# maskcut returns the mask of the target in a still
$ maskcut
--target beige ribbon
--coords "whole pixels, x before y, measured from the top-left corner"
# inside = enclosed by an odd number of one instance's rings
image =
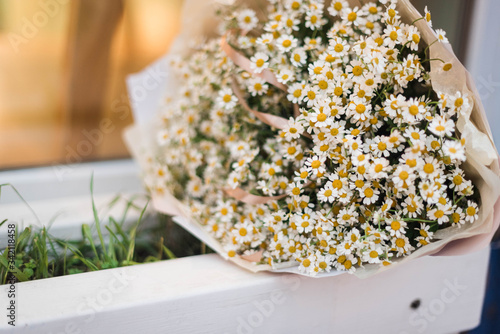
[[[236,82],[234,80],[232,83],[232,89],[234,93],[238,99],[243,108],[247,111],[255,115],[259,120],[268,125],[275,128],[280,129],[284,129],[288,124],[288,120],[282,117],[273,115],[266,113],[260,112],[250,108],[243,96],[243,95]]]
[[[223,36],[221,39],[221,48],[226,54],[235,64],[253,75],[261,78],[265,81],[277,87],[286,92],[288,87],[278,81],[273,73],[269,69],[265,69],[260,73],[256,73],[252,70],[251,65],[251,61],[246,57],[242,54],[237,51],[233,48],[227,43],[227,37]]]
[[[253,75],[261,78],[267,82],[287,92],[287,87],[279,82],[271,71],[265,68],[261,73],[255,73],[251,67],[251,61],[246,57],[232,48],[227,42],[227,37],[223,36],[221,39],[221,45],[222,49],[226,54],[235,64]],[[266,113],[260,112],[249,107],[235,79],[231,85],[234,93],[238,99],[241,105],[245,110],[254,115],[258,119],[269,126],[282,130],[288,125],[288,120],[282,117]],[[240,188],[234,189],[224,189],[224,191],[227,195],[247,204],[253,205],[264,204],[274,200],[278,200],[287,196],[286,194],[275,196],[259,196],[253,195]],[[294,117],[298,117],[300,114],[300,110],[298,104],[293,104],[293,111]],[[309,134],[304,133],[301,135],[311,138]]]

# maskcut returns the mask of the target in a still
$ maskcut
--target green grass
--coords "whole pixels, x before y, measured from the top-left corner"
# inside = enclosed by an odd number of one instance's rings
[[[169,259],[205,253],[205,246],[194,237],[177,225],[167,216],[147,213],[148,204],[137,204],[145,201],[143,197],[134,197],[130,199],[117,196],[105,206],[108,211],[120,202],[125,204],[122,215],[117,218],[105,213],[105,219],[99,217],[99,213],[93,199],[93,176],[90,183],[91,199],[91,205],[94,221],[89,224],[85,223],[81,224],[81,237],[76,240],[63,240],[50,235],[50,222],[48,227],[27,227],[22,230],[15,228],[15,269],[11,271],[20,282],[120,267]],[[6,249],[0,252],[0,284],[6,284],[9,275],[8,254]],[[10,186],[36,216],[33,210],[12,185],[5,184],[0,186],[0,196],[2,187]],[[139,214],[138,219],[130,223],[129,215],[134,211]],[[10,223],[7,219],[0,223],[0,230]],[[148,224],[143,223],[148,220]]]

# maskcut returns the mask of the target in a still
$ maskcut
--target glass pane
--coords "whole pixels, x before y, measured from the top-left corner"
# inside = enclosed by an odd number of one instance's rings
[[[132,121],[124,80],[127,74],[137,72],[165,53],[178,31],[182,0],[72,0],[26,0],[20,1],[0,0],[0,169],[118,158],[129,155],[121,139],[121,130]],[[114,23],[106,19],[108,11],[117,17]],[[94,84],[103,86],[96,93]],[[106,38],[106,31],[111,31],[111,35]]]

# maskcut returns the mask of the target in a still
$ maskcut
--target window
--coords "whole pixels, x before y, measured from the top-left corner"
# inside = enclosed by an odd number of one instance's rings
[[[121,130],[132,121],[125,85],[125,76],[140,70],[165,53],[178,31],[182,0],[82,0],[76,1],[60,0],[20,1],[0,0],[0,109],[0,169],[59,164],[127,157],[128,153],[121,139]]]

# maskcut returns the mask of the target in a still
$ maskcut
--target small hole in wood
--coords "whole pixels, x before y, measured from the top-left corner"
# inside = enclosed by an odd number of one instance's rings
[[[421,306],[421,300],[419,299],[417,299],[413,301],[410,305],[410,306],[412,309],[416,309],[419,308],[420,304]]]

